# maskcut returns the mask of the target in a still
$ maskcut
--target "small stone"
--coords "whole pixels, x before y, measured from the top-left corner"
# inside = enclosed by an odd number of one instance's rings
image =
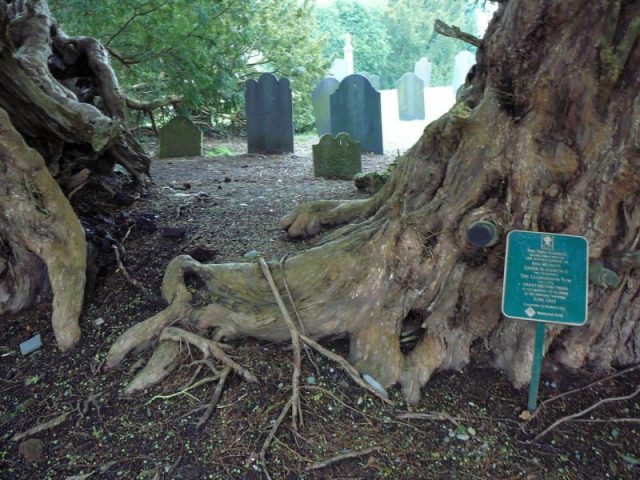
[[[34,438],[27,440],[23,441],[19,446],[19,452],[25,459],[28,463],[32,463],[36,462],[41,458],[44,444],[43,441],[36,438]]]
[[[473,427],[468,427],[467,430],[468,433],[472,436],[476,435],[477,432],[476,431]]]
[[[316,384],[316,380],[314,376],[312,375],[305,378],[306,382],[306,383],[310,385],[314,385]]]
[[[31,353],[40,349],[42,345],[41,335],[38,334],[26,341],[20,344],[20,351],[23,356],[25,356]]]
[[[362,377],[364,381],[368,383],[371,387],[379,393],[382,398],[388,399],[388,393],[384,387],[376,380],[368,374],[364,374]]]
[[[100,317],[94,320],[94,324],[97,326],[99,326],[105,323],[105,322],[104,318]]]
[[[470,436],[468,434],[464,433],[459,433],[455,435],[458,440],[464,441],[468,441],[470,438]]]
[[[260,256],[260,252],[259,252],[255,250],[253,250],[246,252],[244,255],[245,258],[254,259],[258,258]]]
[[[185,236],[187,231],[185,227],[167,227],[162,229],[161,236],[165,238],[177,239],[181,238]]]

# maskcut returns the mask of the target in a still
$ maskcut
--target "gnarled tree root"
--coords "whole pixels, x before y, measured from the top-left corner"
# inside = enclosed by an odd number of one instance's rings
[[[28,147],[21,135],[15,130],[6,112],[0,108],[0,183],[3,187],[0,192],[0,244],[5,243],[10,249],[33,253],[45,263],[53,295],[52,325],[60,350],[67,350],[77,343],[80,337],[79,319],[81,312],[84,292],[87,248],[84,230],[66,198],[49,172],[42,157],[33,149]],[[5,260],[11,265],[6,276],[0,279],[0,313],[7,311],[18,311],[33,302],[31,295],[38,293],[29,288],[17,293],[13,284],[20,285],[23,280],[15,278],[10,272],[20,272],[23,267],[19,264],[26,259],[14,253]],[[7,299],[3,298],[2,291],[8,292]]]

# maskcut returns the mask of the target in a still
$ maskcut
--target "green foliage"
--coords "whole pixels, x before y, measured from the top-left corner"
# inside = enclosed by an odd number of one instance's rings
[[[233,155],[233,152],[227,147],[223,146],[219,146],[212,149],[206,151],[205,154],[207,157],[218,156],[229,156]]]
[[[350,32],[353,36],[355,70],[381,75],[382,88],[393,88],[397,80],[406,72],[413,71],[414,64],[425,55],[432,64],[432,86],[451,84],[455,54],[472,47],[458,40],[441,36],[433,30],[436,18],[476,35],[474,11],[477,6],[473,0],[389,0],[383,6],[365,6],[354,0],[337,0],[335,4],[318,9],[317,16],[320,27],[328,36],[325,46],[326,57],[341,56],[345,33]]]
[[[300,99],[308,98],[317,78],[322,76],[328,65],[322,57],[322,40],[317,30],[312,5],[294,0],[195,0],[130,0],[126,2],[111,0],[51,0],[52,12],[69,35],[91,35],[101,40],[110,51],[115,69],[126,93],[142,100],[148,100],[167,95],[184,95],[183,113],[206,114],[214,124],[227,124],[236,120],[244,107],[244,81],[266,71],[290,78],[293,90],[297,126],[302,129],[313,121],[308,100],[304,106]]]
[[[384,70],[390,50],[387,27],[384,22],[384,11],[378,7],[364,6],[354,0],[337,0],[334,6],[318,9],[317,16],[320,29],[327,35],[324,52],[327,58],[343,57],[345,33],[353,34],[352,44],[357,55],[354,55],[354,67],[356,71],[368,71],[372,73],[380,72]]]

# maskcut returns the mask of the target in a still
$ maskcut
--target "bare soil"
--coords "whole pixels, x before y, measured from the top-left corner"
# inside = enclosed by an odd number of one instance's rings
[[[0,478],[7,479],[242,479],[265,478],[258,456],[271,425],[290,396],[291,347],[248,339],[231,342],[234,357],[262,379],[259,385],[248,384],[235,377],[230,378],[215,412],[201,431],[194,428],[200,414],[190,411],[209,402],[215,383],[202,383],[187,392],[182,391],[197,367],[189,366],[199,355],[185,348],[183,366],[160,385],[133,397],[125,397],[121,391],[150,350],[131,357],[117,371],[105,372],[99,367],[111,343],[128,327],[159,311],[111,265],[98,278],[95,289],[86,303],[81,344],[66,354],[58,353],[49,323],[50,307],[45,303],[38,308],[0,321]],[[273,479],[460,479],[591,479],[640,477],[640,398],[606,404],[578,420],[564,423],[536,443],[533,437],[561,417],[575,413],[604,398],[630,395],[640,382],[640,369],[547,404],[535,419],[527,423],[519,417],[526,406],[527,392],[514,389],[502,373],[490,367],[483,344],[476,344],[474,362],[462,371],[437,373],[425,388],[416,413],[434,413],[429,419],[399,419],[407,410],[398,388],[389,390],[395,406],[386,406],[365,393],[332,363],[316,354],[315,365],[303,357],[303,390],[304,428],[295,434],[287,417],[267,454],[267,467]],[[351,182],[313,178],[310,149],[315,137],[297,138],[295,154],[272,156],[246,155],[245,143],[239,139],[208,141],[206,151],[225,146],[232,155],[154,160],[150,193],[129,206],[105,205],[129,222],[120,234],[127,252],[123,261],[129,273],[156,295],[168,260],[183,252],[208,262],[252,261],[244,255],[253,250],[275,259],[309,248],[310,242],[292,241],[278,227],[279,219],[299,203],[319,199],[361,198]],[[567,372],[546,361],[539,398],[544,400],[596,380],[612,372]],[[40,458],[27,460],[13,436],[67,412],[65,423],[32,436],[44,442]],[[375,447],[375,451],[307,472],[313,462],[349,452],[360,452]],[[18,344],[41,332],[44,346],[36,353],[21,357]],[[364,156],[364,171],[381,170],[393,159],[387,156]],[[333,339],[322,343],[346,357],[349,348],[345,339]]]

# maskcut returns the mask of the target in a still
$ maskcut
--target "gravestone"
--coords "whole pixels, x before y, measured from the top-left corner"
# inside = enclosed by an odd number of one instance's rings
[[[338,87],[340,82],[335,78],[331,77],[327,77],[320,81],[312,93],[312,102],[318,135],[321,137],[326,134],[331,134],[331,129],[330,95],[333,94]]]
[[[459,87],[465,83],[466,76],[471,68],[476,62],[474,54],[468,51],[460,51],[455,57],[454,69],[453,76],[452,85],[455,91],[457,91]]]
[[[262,74],[258,81],[252,79],[247,81],[245,93],[246,105],[248,153],[277,153],[293,152],[293,137],[294,133],[293,124],[292,97],[289,79],[285,78],[278,80],[276,76],[269,73]]]
[[[340,82],[338,89],[330,96],[331,112],[331,133],[335,136],[341,132],[347,132],[356,140],[360,142],[361,151],[382,154],[383,150],[381,104],[380,93],[374,89],[366,78],[358,74],[350,75]]]
[[[398,99],[399,118],[403,121],[420,120],[425,120],[424,95],[424,82],[414,73],[405,73],[396,83],[396,87]]]
[[[380,77],[377,75],[372,74],[366,71],[362,71],[364,72],[359,72],[358,74],[363,76],[368,79],[371,84],[375,89],[379,91],[380,89]]]
[[[202,156],[203,141],[202,132],[187,118],[183,116],[178,116],[173,118],[159,130],[159,158],[165,158],[187,156]]]
[[[355,174],[361,173],[362,169],[360,146],[359,142],[351,138],[348,133],[341,132],[334,138],[331,134],[323,135],[318,144],[312,147],[313,154],[314,176],[318,177],[333,178],[351,180]]]
[[[329,76],[335,77],[339,81],[340,81],[349,75],[348,66],[347,61],[343,58],[335,58],[332,63],[329,72]]]
[[[432,66],[428,59],[425,57],[421,57],[419,61],[415,63],[414,68],[414,72],[423,82],[425,87],[429,87],[430,85]]]

